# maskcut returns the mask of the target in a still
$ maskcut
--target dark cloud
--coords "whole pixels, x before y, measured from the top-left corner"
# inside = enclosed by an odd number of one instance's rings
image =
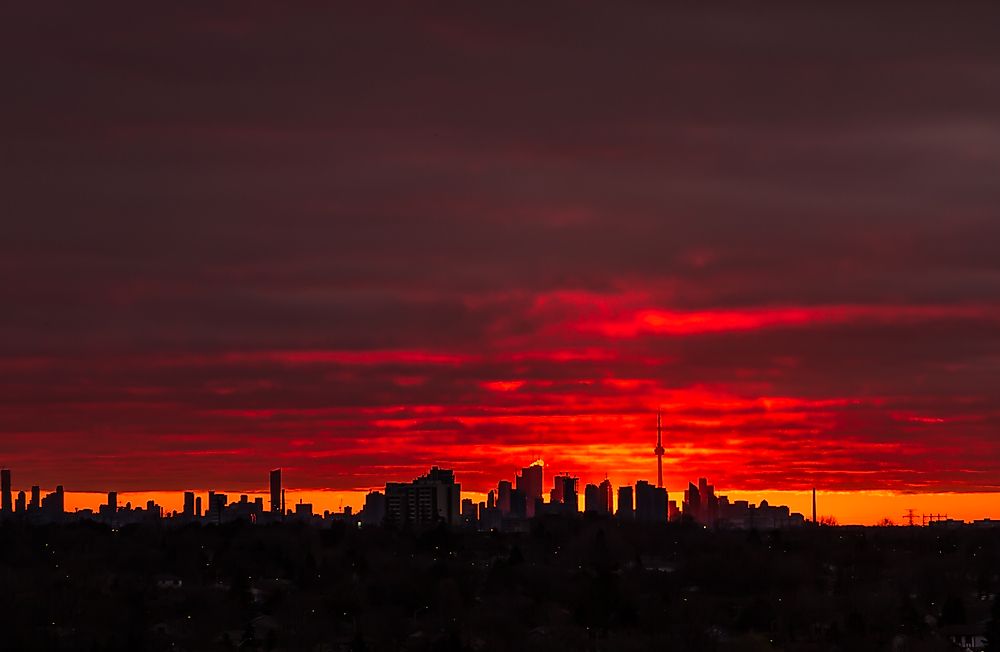
[[[958,12],[935,3],[683,8],[652,3],[509,6],[364,7],[249,4],[159,8],[117,3],[98,7],[56,2],[8,8],[0,32],[4,79],[3,236],[0,240],[0,430],[6,455],[25,473],[97,490],[110,480],[138,490],[156,469],[160,488],[181,488],[209,473],[239,485],[259,476],[258,454],[283,459],[311,486],[364,487],[439,458],[467,469],[478,484],[533,450],[593,472],[614,461],[625,476],[644,470],[649,408],[669,403],[676,452],[693,470],[739,487],[806,486],[817,479],[846,488],[989,489],[1000,472],[997,405],[1000,206],[1000,97],[996,6],[977,3]],[[638,327],[627,337],[608,328],[663,314],[712,324],[681,333]],[[813,315],[800,321],[720,327],[791,310]]]

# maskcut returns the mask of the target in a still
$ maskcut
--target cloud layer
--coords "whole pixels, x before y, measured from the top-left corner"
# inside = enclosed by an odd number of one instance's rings
[[[684,8],[544,3],[528,12],[511,7],[373,8],[252,4],[180,8],[158,14],[131,4],[95,7],[56,3],[15,8],[3,27],[4,224],[0,247],[0,461],[45,484],[64,483],[80,490],[237,486],[258,481],[264,466],[284,465],[303,487],[365,488],[439,462],[457,466],[467,487],[481,491],[540,453],[557,468],[623,482],[651,475],[652,412],[665,410],[670,485],[707,474],[722,488],[1000,490],[1000,183],[1000,47],[995,40],[996,9],[984,4],[959,14],[932,3],[857,7]]]

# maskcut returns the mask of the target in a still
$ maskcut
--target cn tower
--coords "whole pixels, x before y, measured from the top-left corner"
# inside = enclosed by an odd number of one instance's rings
[[[657,444],[654,450],[657,457],[657,469],[658,473],[657,488],[663,488],[662,457],[665,451],[662,443],[661,411],[658,408],[657,415]]]

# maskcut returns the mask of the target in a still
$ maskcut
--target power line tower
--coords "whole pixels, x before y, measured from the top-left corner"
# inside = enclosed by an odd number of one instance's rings
[[[909,527],[913,527],[915,524],[915,520],[917,516],[914,509],[907,509],[907,513],[902,516],[907,522]]]

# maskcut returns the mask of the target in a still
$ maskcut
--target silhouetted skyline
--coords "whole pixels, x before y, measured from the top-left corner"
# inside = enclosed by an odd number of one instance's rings
[[[515,473],[513,480],[501,478],[482,500],[464,496],[455,471],[437,466],[411,481],[386,481],[383,490],[370,490],[359,513],[349,505],[335,512],[314,510],[314,505],[300,500],[288,508],[282,468],[268,471],[269,505],[265,511],[264,497],[242,494],[233,502],[226,493],[208,490],[203,513],[201,496],[185,490],[181,513],[165,511],[155,500],[146,500],[145,507],[119,506],[117,491],[108,491],[106,502],[97,511],[79,510],[66,514],[63,486],[38,501],[39,487],[32,487],[32,501],[29,505],[22,489],[14,503],[11,469],[0,469],[0,516],[36,523],[58,522],[68,517],[78,519],[96,518],[115,527],[127,524],[156,522],[167,516],[180,522],[226,523],[236,521],[267,523],[290,521],[320,524],[340,521],[371,525],[424,528],[442,524],[484,530],[525,531],[531,519],[553,516],[594,515],[653,525],[684,522],[714,529],[772,529],[838,524],[835,514],[819,518],[816,488],[811,491],[811,520],[785,505],[774,505],[765,499],[756,504],[747,500],[730,500],[703,477],[674,497],[661,485],[664,448],[660,410],[656,414],[656,485],[642,479],[618,488],[616,505],[614,484],[608,478],[583,486],[581,505],[580,477],[564,472],[553,473],[551,489],[545,493],[545,461],[538,459]],[[904,517],[911,527],[919,517],[921,523],[960,525],[964,522],[941,514],[918,514],[911,508]],[[973,524],[990,528],[1000,523],[984,517]],[[893,519],[885,518],[879,525],[894,525]]]

